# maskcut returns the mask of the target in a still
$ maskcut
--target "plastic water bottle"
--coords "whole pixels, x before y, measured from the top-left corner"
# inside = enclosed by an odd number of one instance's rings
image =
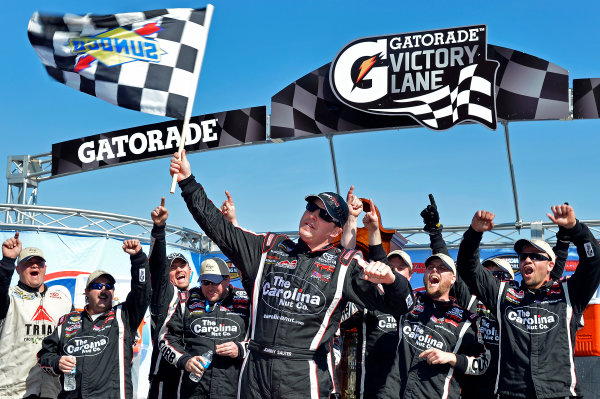
[[[212,350],[208,350],[207,352],[201,355],[201,359],[200,361],[204,369],[204,373],[200,377],[193,373],[190,373],[190,379],[194,382],[199,382],[202,377],[206,371],[206,370],[210,365],[212,361],[213,356],[213,352]],[[204,362],[202,360],[203,358]]]
[[[76,371],[76,366],[68,373],[64,373],[64,390],[67,391],[74,391],[76,388],[76,379],[75,375]]]

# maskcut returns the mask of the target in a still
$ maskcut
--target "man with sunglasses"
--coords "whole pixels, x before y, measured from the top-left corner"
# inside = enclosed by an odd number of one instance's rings
[[[205,232],[244,275],[244,283],[251,298],[252,312],[250,351],[242,367],[238,398],[270,398],[297,397],[328,398],[330,393],[335,392],[333,357],[331,351],[334,335],[340,322],[342,311],[348,301],[370,308],[376,308],[392,314],[406,313],[413,304],[412,290],[407,280],[381,262],[366,263],[352,250],[340,250],[331,244],[340,233],[348,218],[348,206],[341,196],[330,192],[306,196],[306,208],[300,220],[298,243],[283,235],[273,233],[257,235],[232,225],[207,197],[203,188],[192,175],[184,150],[181,155],[177,154],[171,159],[170,172],[176,175],[185,201],[194,218]]]
[[[248,296],[245,291],[234,287],[230,283],[229,269],[224,259],[213,257],[202,261],[199,279],[201,286],[192,288],[187,295],[180,294],[180,302],[183,306],[177,306],[169,311],[166,324],[161,332],[161,353],[169,363],[181,370],[185,370],[178,379],[180,398],[215,398],[232,399],[237,396],[237,382],[248,339],[248,322],[250,314],[250,306]],[[203,365],[206,360],[199,356],[210,350],[215,354],[209,368],[205,369]],[[197,382],[190,379],[191,372],[202,379]]]
[[[575,334],[580,325],[581,316],[600,282],[600,246],[586,225],[578,221],[571,206],[564,204],[551,207],[552,213],[547,214],[551,221],[558,225],[557,240],[572,242],[578,248],[579,264],[574,274],[564,281],[553,280],[551,273],[556,261],[556,254],[545,241],[521,239],[515,242],[514,248],[519,257],[519,268],[522,278],[521,284],[517,287],[494,278],[490,272],[479,265],[478,249],[483,233],[494,228],[494,214],[487,211],[477,211],[460,245],[458,260],[459,271],[467,284],[488,309],[493,309],[499,324],[499,370],[496,382],[496,393],[502,398],[559,398],[580,396],[576,376],[573,350],[575,342]]]
[[[124,303],[113,304],[115,285],[115,278],[110,274],[101,270],[94,271],[88,277],[85,292],[87,303],[83,311],[77,311],[66,314],[60,319],[57,327],[52,334],[44,339],[41,349],[38,353],[38,362],[44,371],[59,376],[62,383],[64,374],[69,373],[75,368],[76,389],[71,391],[61,391],[57,398],[133,398],[133,388],[131,374],[131,364],[137,331],[150,302],[151,290],[148,260],[142,250],[139,240],[124,240],[123,251],[130,255],[131,267],[131,289]]]
[[[23,398],[55,398],[60,389],[58,379],[43,373],[36,363],[36,353],[40,349],[42,340],[54,330],[60,317],[72,309],[71,297],[68,291],[60,286],[47,287],[44,283],[47,268],[44,253],[36,247],[23,248],[17,231],[14,236],[3,242],[2,249],[3,258],[0,263],[0,360],[0,397]],[[9,287],[15,269],[20,277],[16,286]]]

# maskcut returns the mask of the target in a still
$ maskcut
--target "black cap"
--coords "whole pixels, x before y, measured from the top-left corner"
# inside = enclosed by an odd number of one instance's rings
[[[341,226],[343,227],[347,221],[349,216],[349,209],[347,204],[345,200],[339,195],[335,193],[331,192],[324,192],[317,195],[309,195],[304,198],[307,202],[318,198],[322,201],[328,214]]]
[[[175,259],[180,259],[184,261],[184,263],[188,264],[189,263],[183,254],[179,253],[172,253],[167,256],[167,261],[170,267]]]

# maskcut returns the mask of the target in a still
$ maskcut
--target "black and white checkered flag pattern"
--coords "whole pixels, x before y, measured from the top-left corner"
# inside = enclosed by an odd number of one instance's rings
[[[379,110],[385,112],[399,114],[408,114],[412,116],[420,123],[432,129],[439,130],[448,129],[460,122],[468,120],[479,122],[492,129],[496,128],[495,108],[495,101],[493,89],[493,85],[497,63],[488,61],[483,63],[469,65],[461,69],[458,78],[457,85],[453,88],[447,85],[435,91],[419,96],[395,101],[400,106],[389,109]]]
[[[36,12],[31,18],[28,29],[29,39],[50,76],[61,83],[119,106],[147,113],[183,119],[188,103],[195,96],[194,68],[197,56],[205,47],[208,30],[204,25],[206,9],[163,9],[159,10],[108,15],[89,15],[80,16],[67,14],[63,16],[43,15]],[[97,51],[79,51],[69,44],[71,39],[81,40],[87,40],[86,50],[93,49]],[[125,44],[117,50],[118,39]],[[122,57],[116,63],[112,57]],[[155,52],[143,53],[149,49]]]

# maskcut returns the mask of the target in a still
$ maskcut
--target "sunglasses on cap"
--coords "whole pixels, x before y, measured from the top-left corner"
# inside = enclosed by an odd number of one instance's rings
[[[507,272],[505,271],[497,270],[491,272],[494,277],[501,281],[508,281],[512,280],[512,279],[511,275]]]
[[[307,202],[306,206],[306,210],[311,213],[315,211],[315,210],[319,210],[319,217],[323,220],[327,222],[334,223],[338,224],[337,223],[328,213],[325,209],[321,208],[313,202]]]
[[[102,290],[103,286],[104,287],[108,290],[112,290],[115,288],[114,284],[106,283],[91,283],[89,287],[94,290]]]
[[[536,253],[522,253],[518,255],[518,257],[520,261],[524,261],[528,258],[532,260],[533,261],[550,261],[550,259],[542,254]]]

